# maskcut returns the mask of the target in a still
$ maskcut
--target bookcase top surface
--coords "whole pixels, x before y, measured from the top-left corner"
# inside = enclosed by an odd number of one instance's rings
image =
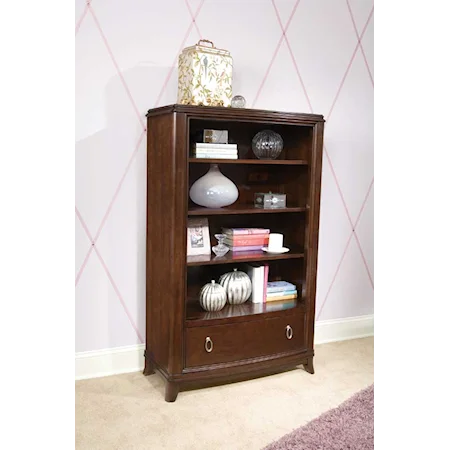
[[[201,118],[204,117],[208,119],[223,118],[238,118],[250,120],[256,120],[260,119],[267,120],[276,120],[309,123],[325,122],[323,115],[293,112],[286,112],[248,108],[215,107],[207,106],[200,106],[175,104],[165,106],[151,109],[146,114],[147,117],[168,114],[175,112],[183,113]]]

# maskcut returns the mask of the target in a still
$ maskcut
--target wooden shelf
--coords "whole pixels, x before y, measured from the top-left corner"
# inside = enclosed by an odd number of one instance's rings
[[[210,312],[204,311],[195,299],[190,299],[186,306],[186,327],[192,327],[208,325],[220,325],[220,323],[241,322],[252,320],[252,316],[256,316],[258,320],[275,315],[279,317],[284,314],[288,315],[293,313],[295,308],[304,311],[304,303],[299,301],[293,304],[284,305],[277,302],[266,304],[255,304],[248,301],[241,305],[226,305],[222,310],[215,312]]]
[[[294,213],[303,212],[307,209],[305,206],[293,207],[280,208],[272,209],[256,208],[252,205],[246,205],[236,204],[230,206],[216,209],[197,206],[190,206],[188,210],[188,216],[224,215],[247,214],[263,214],[286,213]]]
[[[229,164],[266,165],[292,165],[307,166],[308,162],[305,160],[270,160],[248,159],[223,159],[201,158],[189,158],[189,163],[212,164]]]
[[[291,249],[289,252],[281,254],[272,254],[261,251],[251,251],[233,252],[229,251],[225,256],[218,257],[213,253],[207,255],[187,256],[187,266],[197,266],[223,264],[230,264],[257,261],[265,261],[289,259],[296,259],[305,257],[303,251],[298,249]]]

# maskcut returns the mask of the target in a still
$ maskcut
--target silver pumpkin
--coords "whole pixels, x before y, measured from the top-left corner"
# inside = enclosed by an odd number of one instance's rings
[[[252,290],[252,285],[251,281],[249,277],[245,272],[239,271],[235,268],[232,272],[227,273],[223,275],[219,278],[219,283],[223,286],[225,290],[227,295],[228,303],[232,305],[238,305],[243,303],[247,301],[251,294]]]
[[[203,286],[200,291],[199,298],[200,305],[204,310],[209,311],[219,311],[226,305],[227,297],[225,289],[220,284],[216,284],[214,280],[210,281],[212,282]]]

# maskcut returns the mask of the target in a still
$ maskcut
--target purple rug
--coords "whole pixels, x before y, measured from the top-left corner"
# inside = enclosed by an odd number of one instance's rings
[[[263,450],[373,450],[374,446],[374,384],[356,394],[336,408],[326,412],[304,426],[297,429],[278,440],[265,447]]]

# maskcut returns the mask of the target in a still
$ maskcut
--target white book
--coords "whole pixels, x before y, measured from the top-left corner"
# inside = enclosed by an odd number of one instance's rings
[[[223,144],[203,143],[196,143],[195,146],[196,149],[203,149],[205,148],[217,150],[224,149],[230,150],[232,149],[237,150],[237,144]]]
[[[238,154],[237,150],[233,150],[229,151],[225,150],[217,151],[213,151],[206,149],[197,149],[192,152],[195,154],[199,153],[206,154],[225,154],[236,155]]]
[[[212,148],[208,148],[204,147],[206,148],[194,148],[193,152],[196,153],[196,152],[205,153],[230,153],[235,154],[237,153],[237,149],[235,148],[228,149],[224,148],[218,149]]]
[[[216,155],[214,154],[231,155],[237,155],[238,153],[236,150],[232,151],[226,151],[224,150],[219,152],[217,151],[210,151],[206,149],[198,149],[193,151],[193,154],[209,154]]]
[[[205,153],[197,153],[193,156],[196,158],[215,159],[238,159],[237,153],[236,155],[213,154]]]
[[[264,272],[264,266],[260,266],[247,264],[245,269],[252,283],[252,293],[250,299],[251,303],[263,303],[263,294]]]
[[[264,301],[264,265],[262,265],[257,268],[257,303],[263,303]]]

